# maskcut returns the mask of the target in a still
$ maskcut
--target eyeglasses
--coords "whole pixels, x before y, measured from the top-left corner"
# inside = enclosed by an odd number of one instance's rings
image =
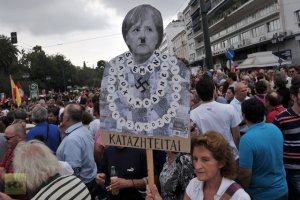
[[[15,134],[14,136],[8,137],[9,136],[4,136],[7,141],[8,141],[16,136]]]
[[[291,71],[288,72],[290,73],[294,73],[296,71],[293,70]]]

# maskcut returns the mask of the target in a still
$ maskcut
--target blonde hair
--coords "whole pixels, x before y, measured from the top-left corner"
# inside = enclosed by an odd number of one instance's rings
[[[14,173],[24,173],[26,177],[26,185],[28,190],[32,192],[36,191],[39,187],[51,177],[56,174],[61,173],[61,169],[58,160],[52,152],[46,145],[41,142],[37,140],[31,140],[27,142],[20,142],[14,151],[14,157],[13,161]]]

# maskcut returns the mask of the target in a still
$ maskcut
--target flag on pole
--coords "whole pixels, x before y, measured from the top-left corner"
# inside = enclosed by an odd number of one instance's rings
[[[18,88],[15,84],[12,78],[11,77],[10,75],[11,87],[12,93],[12,97],[13,101],[14,101],[16,102],[18,107],[21,105],[21,98],[20,93]]]
[[[27,100],[27,96],[24,92],[19,82],[18,81],[17,86],[19,91],[22,101],[26,101]]]

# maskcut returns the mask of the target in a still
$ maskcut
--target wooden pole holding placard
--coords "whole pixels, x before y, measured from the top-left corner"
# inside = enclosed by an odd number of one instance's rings
[[[155,184],[154,179],[154,171],[153,156],[153,150],[151,149],[146,149],[147,164],[148,180],[148,185],[151,187]]]

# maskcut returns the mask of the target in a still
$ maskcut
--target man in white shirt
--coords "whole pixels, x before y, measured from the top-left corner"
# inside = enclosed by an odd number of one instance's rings
[[[238,154],[238,148],[240,137],[239,125],[241,120],[237,112],[232,105],[224,104],[219,103],[214,100],[213,95],[216,88],[211,78],[207,77],[203,77],[196,85],[196,90],[199,97],[202,101],[201,105],[191,111],[190,118],[192,123],[191,124],[195,123],[200,133],[203,134],[209,131],[215,131],[223,135],[233,149],[235,154],[235,158],[238,159],[239,155]]]

